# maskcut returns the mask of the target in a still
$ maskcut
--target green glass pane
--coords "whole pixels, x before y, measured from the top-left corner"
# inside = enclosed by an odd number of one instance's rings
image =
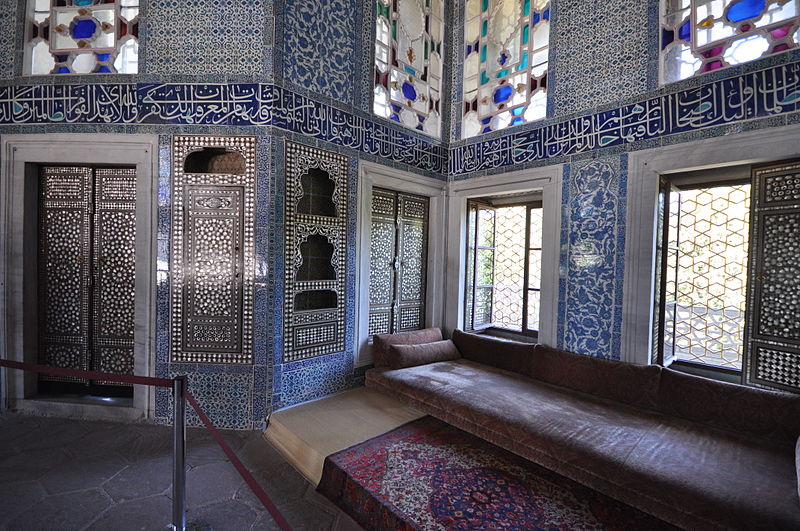
[[[482,0],[481,8],[482,12],[486,12],[488,9],[489,5],[489,1],[487,0]]]
[[[480,58],[481,62],[486,62],[487,58],[487,46],[485,45],[484,44],[481,48],[481,53]]]
[[[484,20],[482,23],[481,36],[483,37],[487,36],[488,30],[488,20]]]
[[[523,46],[528,44],[529,36],[529,27],[527,24],[523,27],[522,36],[522,42]]]
[[[426,41],[424,43],[424,57],[426,61],[429,57],[429,43],[430,42]]]
[[[525,0],[524,3],[523,10],[523,14],[524,16],[528,16],[530,13],[530,0]]]
[[[519,66],[516,68],[519,70],[523,70],[527,69],[528,65],[528,54],[526,51],[522,56]]]
[[[510,70],[502,70],[495,76],[499,79],[508,75],[509,71]]]
[[[393,21],[392,24],[392,36],[395,41],[397,38],[397,21]]]
[[[476,284],[479,286],[489,286],[493,284],[494,251],[491,249],[477,249],[476,276]]]
[[[485,71],[481,71],[481,85],[484,85],[489,83],[490,81]]]

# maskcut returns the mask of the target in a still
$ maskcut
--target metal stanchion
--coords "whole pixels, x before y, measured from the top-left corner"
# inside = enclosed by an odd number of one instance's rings
[[[184,393],[187,387],[187,376],[179,376],[172,379],[173,401],[173,412],[174,416],[173,423],[173,522],[172,526],[175,531],[186,531],[186,473],[185,464],[186,442],[185,409],[185,400]]]

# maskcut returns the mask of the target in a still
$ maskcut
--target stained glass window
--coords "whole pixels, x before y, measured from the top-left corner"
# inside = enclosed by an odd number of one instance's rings
[[[743,63],[771,54],[795,48],[800,44],[800,0],[664,0],[662,4],[661,45],[662,81],[667,83],[687,78],[729,66]]]
[[[375,59],[375,76],[373,94],[373,109],[375,114],[400,123],[409,128],[421,131],[438,138],[440,133],[443,37],[443,0],[377,0]]]
[[[462,134],[465,138],[544,118],[546,114],[550,15],[550,0],[467,0],[465,10],[465,26]]]
[[[24,74],[29,75],[62,74],[117,73],[133,74],[138,72],[139,0],[28,0]]]

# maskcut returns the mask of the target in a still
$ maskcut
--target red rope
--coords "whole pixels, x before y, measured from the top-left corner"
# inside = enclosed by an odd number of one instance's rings
[[[233,465],[276,522],[280,529],[287,531],[292,529],[278,509],[269,497],[247,469],[241,462],[213,425],[190,392],[185,391],[184,395],[209,431]]]
[[[169,379],[107,373],[95,371],[87,371],[75,369],[71,369],[24,363],[0,359],[0,366],[51,375],[83,379],[107,381],[120,383],[135,384],[172,388],[172,380]]]
[[[173,382],[169,379],[115,374],[54,367],[4,360],[0,359],[0,366],[57,376],[145,385],[171,388]],[[186,390],[184,395],[233,465],[281,529],[285,531],[292,531],[290,526],[273,502],[224,440],[191,394]]]

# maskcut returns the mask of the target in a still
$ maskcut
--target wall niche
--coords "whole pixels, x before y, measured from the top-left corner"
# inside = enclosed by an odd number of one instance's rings
[[[290,362],[342,351],[344,347],[344,328],[346,221],[347,206],[346,199],[348,159],[344,156],[300,144],[286,142],[286,157],[285,248],[286,252],[284,362]]]
[[[256,137],[173,136],[173,175],[171,360],[176,362],[229,363],[252,363],[254,259],[255,165]]]

